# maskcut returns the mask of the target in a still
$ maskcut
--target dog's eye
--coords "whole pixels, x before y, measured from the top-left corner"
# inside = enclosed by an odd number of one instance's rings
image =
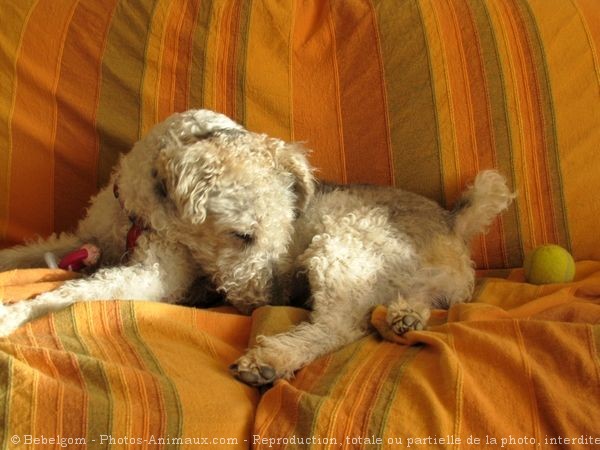
[[[166,186],[164,180],[161,180],[156,183],[155,182],[154,188],[156,195],[160,197],[161,198],[166,198],[168,194]]]
[[[237,239],[241,241],[245,244],[251,244],[254,240],[254,236],[251,234],[243,232],[233,232],[232,235]]]

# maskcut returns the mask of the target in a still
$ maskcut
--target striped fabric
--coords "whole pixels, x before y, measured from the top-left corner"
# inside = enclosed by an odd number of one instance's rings
[[[250,322],[248,317],[214,311],[210,312],[170,305],[138,302],[91,302],[81,303],[22,328],[8,339],[0,338],[0,449],[45,449],[56,448],[121,449],[184,449],[200,448],[247,449],[258,398],[258,391],[233,379],[228,372],[227,366],[239,356],[249,340]],[[34,281],[42,279],[37,271],[24,271],[19,278],[21,290],[35,286]],[[6,290],[11,290],[10,281],[5,275],[0,280]],[[61,278],[63,274],[55,273],[50,276]]]
[[[475,303],[455,305],[449,312],[436,311],[427,331],[408,333],[406,347],[370,336],[318,360],[303,370],[290,382],[279,382],[263,396],[259,404],[253,434],[256,450],[292,449],[505,448],[597,448],[600,444],[598,421],[600,413],[600,362],[600,263],[579,263],[578,280],[568,285],[533,286],[513,281],[490,279],[481,284]]]
[[[349,0],[342,1],[214,0],[7,0],[0,2],[0,239],[7,245],[38,235],[73,228],[89,197],[107,181],[112,166],[150,126],[173,112],[200,106],[224,112],[253,130],[308,144],[321,177],[334,181],[391,184],[417,191],[451,206],[461,189],[481,168],[498,167],[518,191],[518,203],[472,247],[479,268],[519,267],[526,250],[551,241],[571,249],[577,259],[600,259],[596,222],[600,209],[596,194],[600,189],[600,6],[597,0]]]
[[[475,303],[457,305],[449,311],[435,311],[427,331],[408,333],[407,346],[383,341],[372,335],[320,359],[302,369],[292,381],[279,381],[259,398],[258,390],[243,385],[228,374],[227,367],[257,335],[279,332],[306,318],[306,311],[284,307],[263,307],[250,317],[149,302],[84,302],[24,326],[9,338],[0,338],[0,449],[82,448],[95,449],[288,449],[509,448],[596,448],[600,443],[598,424],[600,389],[600,262],[579,262],[576,281],[565,285],[534,286],[522,283],[522,271],[512,271],[508,280],[486,279],[479,284]],[[64,272],[34,269],[0,274],[0,294],[5,298],[64,278]],[[564,443],[581,437],[592,441]]]

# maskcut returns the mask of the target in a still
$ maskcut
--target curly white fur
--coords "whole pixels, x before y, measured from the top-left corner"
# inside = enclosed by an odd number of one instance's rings
[[[84,242],[93,242],[103,250],[103,268],[88,279],[67,282],[57,290],[0,310],[0,333],[6,334],[27,320],[79,300],[123,298],[179,302],[198,276],[207,275],[230,303],[246,314],[263,304],[284,304],[300,296],[312,309],[311,320],[283,334],[258,338],[257,345],[232,365],[231,371],[244,382],[256,385],[268,383],[279,377],[290,377],[303,365],[368,333],[368,320],[371,309],[378,304],[388,305],[388,322],[398,334],[425,326],[431,308],[468,300],[473,288],[474,273],[467,245],[473,235],[485,229],[499,212],[507,208],[513,198],[502,176],[492,170],[480,173],[452,213],[419,195],[392,188],[365,186],[337,186],[317,184],[302,147],[248,131],[226,117],[203,109],[174,115],[157,126],[122,159],[112,179],[119,185],[121,208],[109,185],[93,199],[87,215],[73,235],[65,234],[43,242],[0,252],[0,268],[42,265],[45,251],[63,254]],[[152,230],[144,233],[127,263],[122,263],[124,244],[132,213]]]

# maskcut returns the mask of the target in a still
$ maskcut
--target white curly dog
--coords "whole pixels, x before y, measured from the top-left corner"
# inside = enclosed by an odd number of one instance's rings
[[[229,368],[243,382],[258,386],[292,374],[318,357],[368,334],[371,309],[380,304],[388,306],[388,322],[397,334],[424,327],[432,307],[446,307],[469,299],[474,285],[474,274],[468,248],[470,239],[488,226],[498,213],[507,208],[513,197],[502,176],[493,170],[480,173],[451,212],[424,197],[394,188],[363,186],[334,186],[316,182],[302,146],[250,132],[223,115],[205,110],[193,110],[173,115],[155,127],[121,159],[109,185],[96,196],[74,234],[62,234],[43,241],[0,251],[0,269],[43,265],[46,251],[62,256],[85,243],[93,243],[102,250],[101,268],[87,278],[69,281],[57,289],[26,301],[0,307],[0,334],[5,335],[31,319],[79,301],[105,299],[137,299],[180,303],[199,275],[206,275],[231,304],[245,314],[264,304],[286,304],[292,299],[304,301],[312,309],[310,320],[278,335],[260,337],[252,348]],[[124,259],[126,237],[136,227],[137,244]],[[118,186],[117,199],[113,187]]]

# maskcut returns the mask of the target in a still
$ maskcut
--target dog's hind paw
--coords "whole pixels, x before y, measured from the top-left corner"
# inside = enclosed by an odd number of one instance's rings
[[[414,308],[405,301],[401,300],[389,306],[387,314],[387,321],[392,330],[398,335],[402,335],[409,331],[418,331],[423,329],[426,325],[430,315],[429,309],[425,307],[419,308]]]
[[[266,365],[258,367],[241,367],[237,364],[232,364],[229,369],[234,376],[245,383],[252,386],[262,386],[270,383],[274,381],[276,377],[276,371],[271,367]]]
[[[230,372],[238,379],[251,386],[261,386],[272,383],[275,379],[279,378],[276,369],[267,364],[261,363],[254,358],[249,354],[247,354],[238,359],[235,363],[229,366]]]

